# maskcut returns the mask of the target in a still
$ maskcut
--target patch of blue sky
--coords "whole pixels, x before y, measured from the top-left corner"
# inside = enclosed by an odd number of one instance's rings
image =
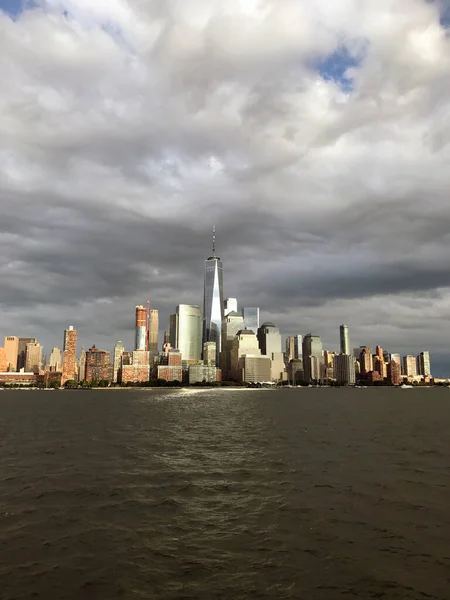
[[[23,0],[0,0],[0,10],[9,15],[10,17],[15,18],[22,13],[24,9],[24,5]]]
[[[344,92],[350,93],[353,89],[353,80],[349,72],[349,69],[358,67],[363,59],[363,55],[353,56],[344,45],[326,57],[316,62],[315,67],[324,80],[335,82]]]

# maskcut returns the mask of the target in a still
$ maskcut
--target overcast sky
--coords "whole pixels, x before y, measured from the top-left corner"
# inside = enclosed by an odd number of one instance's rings
[[[64,328],[73,324],[79,331],[80,344],[112,348],[117,338],[132,346],[135,305],[151,298],[152,307],[160,310],[161,330],[178,303],[202,304],[204,259],[210,254],[212,225],[216,224],[218,253],[224,262],[224,296],[237,297],[240,305],[260,306],[262,319],[274,321],[284,335],[311,332],[322,336],[326,348],[337,349],[341,322],[350,325],[351,346],[379,344],[393,352],[414,353],[430,349],[435,374],[450,375],[450,36],[450,1],[411,0],[50,0],[22,3],[14,0],[0,0],[0,335],[36,336],[50,353],[52,345],[61,346]]]

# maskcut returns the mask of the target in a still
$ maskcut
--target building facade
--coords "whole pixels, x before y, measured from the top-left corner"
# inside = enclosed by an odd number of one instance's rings
[[[122,341],[117,341],[114,348],[113,369],[113,382],[116,383],[120,382],[122,373],[121,371],[122,367],[122,355],[125,350],[124,345]]]
[[[208,366],[212,366],[216,367],[216,353],[216,342],[205,342],[203,349],[203,360],[204,364]]]
[[[135,350],[141,350],[146,351],[147,323],[147,310],[144,306],[140,305],[136,306],[135,313],[136,318],[135,327]]]
[[[181,352],[183,360],[192,361],[200,361],[202,354],[202,319],[200,306],[183,304],[177,306],[175,317],[175,344],[173,347],[177,349]]]
[[[287,371],[282,350],[282,343],[280,331],[272,322],[265,322],[260,327],[257,334],[261,354],[268,356],[271,360],[271,381],[280,381],[287,380]]]
[[[159,311],[156,309],[152,309],[149,311],[148,322],[148,350],[150,354],[150,363],[152,364],[158,355],[159,350],[158,345],[159,341]]]
[[[304,378],[306,382],[319,381],[323,379],[325,366],[324,364],[323,347],[321,337],[309,333],[304,336],[302,345],[303,355]]]
[[[71,325],[64,333],[63,356],[63,360],[61,384],[64,385],[69,380],[75,380],[77,377],[76,352],[77,344],[77,331]]]
[[[428,377],[430,378],[432,377],[431,370],[431,366],[430,355],[428,351],[423,351],[418,355],[417,360],[418,370],[418,374],[426,378]]]
[[[224,317],[226,317],[229,313],[234,312],[238,312],[238,308],[237,299],[235,298],[227,298],[224,302]]]
[[[231,312],[224,318],[222,328],[222,350],[220,356],[220,366],[222,370],[222,376],[224,381],[227,381],[231,379],[231,353],[233,341],[238,331],[245,329],[242,315],[236,312]]]
[[[340,328],[340,353],[346,355],[350,355],[350,346],[349,333],[349,329],[347,325],[341,325]]]
[[[42,347],[39,342],[35,341],[27,344],[26,348],[26,352],[25,371],[29,373],[39,373],[41,369],[42,365]]]
[[[403,357],[403,375],[404,375],[409,378],[415,377],[417,374],[417,368],[416,357],[412,355],[407,355]]]
[[[193,385],[197,383],[216,383],[222,380],[221,374],[221,370],[213,366],[202,364],[197,364],[195,365],[189,365],[188,371],[189,373],[189,384]]]
[[[239,367],[241,374],[240,381],[247,383],[264,383],[272,381],[271,366],[271,360],[268,356],[245,354],[239,360]]]
[[[202,344],[209,342],[216,342],[216,364],[219,365],[219,357],[222,346],[222,333],[223,311],[224,307],[223,298],[223,267],[222,262],[216,254],[216,229],[214,226],[213,231],[213,250],[212,255],[205,262],[205,275],[203,289],[203,325]]]
[[[48,366],[50,367],[52,371],[60,371],[62,368],[62,362],[63,362],[61,349],[57,347],[53,347],[51,352],[50,354]]]
[[[18,366],[19,344],[19,338],[15,336],[5,336],[4,346],[6,354],[7,367],[7,371],[14,372],[18,371],[17,364]]]
[[[108,381],[111,382],[113,377],[113,366],[111,363],[110,353],[99,349],[95,345],[86,352],[86,364],[85,381],[90,382]]]
[[[356,364],[356,360],[355,357],[347,353],[343,353],[334,356],[334,373],[337,385],[346,386],[351,385],[355,385],[356,381],[356,372],[355,368]]]

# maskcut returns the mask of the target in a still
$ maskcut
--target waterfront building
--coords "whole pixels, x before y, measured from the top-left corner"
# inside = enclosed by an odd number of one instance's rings
[[[150,351],[135,350],[128,356],[124,355],[129,353],[122,352],[121,360],[122,364],[121,369],[121,384],[132,383],[144,383],[150,381]]]
[[[297,385],[303,382],[304,378],[303,359],[299,358],[300,359],[294,359],[289,362],[288,367],[288,381],[293,385]]]
[[[387,377],[390,384],[397,386],[401,384],[402,382],[401,369],[399,363],[392,359],[387,366]]]
[[[431,368],[430,355],[428,351],[424,351],[419,354],[417,358],[418,370],[418,374],[426,378],[428,377],[432,378],[431,372]]]
[[[16,372],[17,370],[19,350],[19,338],[16,336],[5,336],[4,346],[6,354],[7,367],[7,371]]]
[[[346,325],[341,325],[340,328],[340,350],[341,354],[348,355],[350,355],[350,350],[349,331],[349,327]]]
[[[220,258],[216,256],[215,241],[215,227],[213,230],[213,253],[205,262],[204,287],[203,316],[203,344],[207,342],[216,342],[216,364],[219,364],[220,353],[222,349],[221,342],[221,337],[224,305],[223,300],[223,266]]]
[[[204,383],[214,383],[222,381],[222,374],[221,369],[215,367],[215,366],[203,364],[197,364],[193,365],[189,365],[188,370],[188,376],[189,384]]]
[[[306,382],[323,380],[325,367],[324,361],[322,340],[321,340],[320,336],[313,335],[309,332],[303,339],[303,357],[304,377]]]
[[[181,352],[183,360],[192,361],[200,361],[202,353],[202,319],[200,306],[183,304],[179,304],[176,309],[176,313],[171,320],[171,329],[175,327],[175,333],[172,347],[177,349]]]
[[[417,373],[416,372],[417,365],[416,362],[416,357],[411,355],[407,355],[403,357],[403,375],[404,375],[409,378],[415,377]]]
[[[64,332],[63,355],[63,361],[61,383],[63,385],[69,380],[75,380],[77,375],[76,360],[77,334],[77,331],[71,326],[66,330]]]
[[[111,362],[110,352],[98,349],[94,344],[86,353],[86,364],[85,381],[90,382],[108,381],[111,382],[113,377],[113,366]]]
[[[4,347],[0,347],[0,372],[4,373],[8,371],[8,366],[7,355],[6,351]]]
[[[237,299],[235,298],[227,298],[224,302],[224,317],[226,317],[229,313],[234,312],[238,312],[238,308]]]
[[[135,335],[135,350],[141,350],[146,351],[147,320],[147,310],[144,306],[140,305],[136,307],[136,312]]]
[[[81,347],[80,355],[78,359],[78,361],[76,361],[77,365],[76,364],[78,375],[78,382],[81,382],[85,380],[86,362],[86,352],[84,346]]]
[[[287,372],[284,360],[284,355],[282,351],[282,343],[280,331],[272,322],[265,322],[259,327],[257,335],[261,354],[268,356],[271,360],[271,381],[278,381],[287,380]]]
[[[156,309],[150,309],[148,317],[148,348],[150,359],[150,364],[154,364],[153,363],[158,354],[159,320],[159,311]]]
[[[117,341],[117,342],[114,348],[113,369],[113,382],[116,383],[121,381],[122,357],[125,349],[122,341]]]
[[[247,383],[263,383],[272,381],[271,364],[271,359],[267,356],[263,356],[259,354],[244,354],[239,360],[240,381]]]
[[[259,327],[260,316],[260,312],[259,307],[243,307],[242,311],[242,315],[244,320],[244,328],[251,330],[256,334],[257,334]]]
[[[334,356],[334,373],[337,385],[346,386],[351,385],[355,385],[356,381],[356,358],[348,353],[342,353]]]
[[[158,365],[157,370],[157,378],[170,382],[177,381],[182,382],[183,378],[182,367],[182,356],[179,351],[171,348],[167,354],[167,364],[162,364]]]
[[[26,356],[27,344],[31,343],[35,343],[37,342],[36,338],[19,338],[18,345],[18,354],[17,367],[17,371],[20,371],[21,369],[26,370]]]
[[[400,373],[402,368],[401,358],[400,354],[394,353],[392,353],[390,359],[397,363],[400,369]]]
[[[233,311],[226,316],[224,318],[222,326],[222,350],[220,356],[220,366],[222,370],[222,374],[223,380],[228,381],[231,377],[231,353],[233,341],[236,335],[239,331],[244,329],[244,323],[242,315]]]
[[[363,378],[369,373],[373,371],[373,359],[372,352],[371,348],[365,347],[360,347],[359,361],[360,363],[360,373]]]
[[[230,377],[237,381],[242,381],[242,370],[240,369],[239,360],[244,354],[261,355],[257,337],[253,331],[245,329],[238,332],[237,333],[232,342],[230,362]]]

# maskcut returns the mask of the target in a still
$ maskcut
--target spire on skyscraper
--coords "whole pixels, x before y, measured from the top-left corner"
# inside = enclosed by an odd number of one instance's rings
[[[217,256],[216,255],[216,250],[215,246],[216,238],[215,232],[216,234],[215,226],[214,224],[213,229],[213,233],[212,240],[213,246],[212,244],[213,253],[213,257]]]

